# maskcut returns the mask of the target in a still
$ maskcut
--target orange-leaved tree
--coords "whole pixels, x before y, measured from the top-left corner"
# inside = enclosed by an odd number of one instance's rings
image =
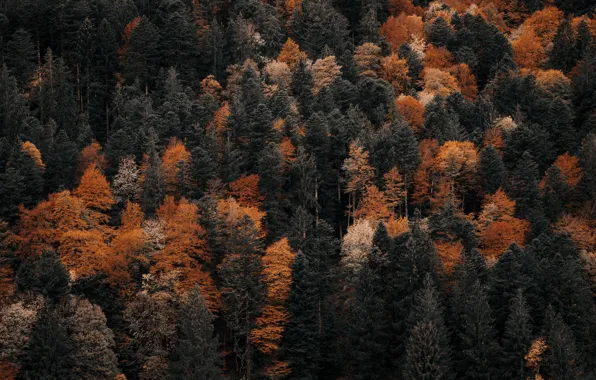
[[[381,77],[392,85],[396,94],[401,94],[407,90],[409,79],[408,74],[409,68],[406,60],[399,57],[396,52],[381,59]]]
[[[183,142],[174,137],[170,142],[164,152],[162,158],[162,167],[163,175],[166,187],[166,193],[172,195],[181,196],[179,191],[180,187],[184,185],[183,181],[188,181],[191,162],[191,155]]]
[[[374,185],[369,185],[366,189],[363,197],[358,207],[354,213],[354,218],[359,219],[366,219],[372,222],[387,221],[392,214],[390,207],[390,204],[387,199],[384,192],[380,190]]]
[[[523,247],[524,240],[529,227],[529,222],[522,219],[518,219],[514,217],[516,202],[508,198],[503,190],[499,189],[493,194],[487,196],[481,213],[479,217],[478,224],[480,241],[479,248],[483,255],[491,259],[496,259],[507,249],[510,244],[514,242]]]
[[[234,181],[229,184],[230,191],[230,195],[234,196],[242,206],[261,208],[262,202],[264,198],[259,192],[259,175],[255,174],[251,174],[249,175],[243,174],[240,178]]]
[[[578,184],[582,177],[583,173],[581,167],[580,167],[578,158],[569,154],[570,153],[565,153],[557,157],[557,158],[553,165],[558,167],[560,169],[564,179],[570,187],[574,187]]]
[[[104,169],[106,168],[107,164],[104,154],[102,152],[102,147],[98,142],[94,140],[91,144],[87,146],[82,149],[78,156],[78,160],[77,177],[80,178],[85,172],[89,166],[93,163],[95,164],[97,168]]]
[[[110,209],[114,202],[110,186],[106,178],[97,167],[95,163],[91,163],[84,172],[79,185],[73,192],[74,195],[83,201],[84,206],[93,210],[106,211]]]
[[[345,192],[350,194],[350,208],[352,213],[357,207],[357,202],[359,195],[363,194],[365,190],[372,182],[374,175],[374,169],[369,163],[369,154],[356,139],[350,143],[349,150],[349,156],[345,160],[342,167],[344,174],[344,178],[346,185]]]
[[[405,119],[415,133],[419,132],[422,126],[424,118],[424,105],[414,97],[407,95],[409,96],[400,95],[395,102],[396,107],[399,112]]]
[[[279,360],[279,353],[280,345],[285,327],[290,318],[285,306],[292,282],[292,266],[295,254],[289,245],[287,238],[283,238],[267,248],[262,259],[263,268],[262,273],[263,282],[266,287],[266,304],[260,316],[256,319],[257,327],[251,331],[250,338],[258,350],[268,356],[266,372],[279,376],[290,373],[288,364]]]
[[[43,169],[45,169],[45,165],[43,161],[41,153],[37,147],[32,143],[28,141],[26,141],[22,143],[21,148],[22,152],[23,152],[29,156],[37,166]]]
[[[286,63],[292,70],[299,61],[309,59],[306,53],[300,50],[300,48],[296,42],[289,37],[283,46],[281,51],[276,61]]]
[[[211,258],[205,241],[205,231],[198,221],[198,206],[189,202],[183,197],[177,204],[169,195],[157,212],[158,217],[165,226],[165,246],[159,251],[153,254],[151,258],[152,263],[151,272],[161,286],[168,287],[180,294],[188,291],[198,284],[208,306],[212,310],[217,310],[220,305],[220,295],[209,273],[203,268],[203,264],[209,262]]]

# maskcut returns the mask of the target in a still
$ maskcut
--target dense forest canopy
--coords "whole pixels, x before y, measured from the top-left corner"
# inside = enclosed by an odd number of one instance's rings
[[[401,380],[500,379],[537,380],[596,379],[596,7],[591,0],[0,0],[0,378],[26,380],[380,379]]]

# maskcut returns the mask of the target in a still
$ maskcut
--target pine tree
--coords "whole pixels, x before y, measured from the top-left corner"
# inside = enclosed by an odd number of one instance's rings
[[[561,171],[557,166],[553,165],[546,172],[544,180],[544,188],[543,192],[544,208],[547,215],[552,221],[556,221],[564,210],[564,205],[569,193],[569,187],[565,181]]]
[[[424,287],[424,280],[428,275],[437,283],[439,263],[434,245],[428,233],[422,230],[418,222],[414,222],[411,233],[405,235],[400,241],[395,243],[389,255],[390,260],[389,271],[393,279],[388,296],[387,305],[391,318],[392,327],[391,336],[391,343],[394,365],[399,366],[403,365],[404,356],[406,348],[409,326],[406,320],[415,302],[416,292]]]
[[[493,329],[493,322],[484,286],[476,279],[468,288],[460,288],[459,297],[462,297],[461,302],[462,308],[460,318],[460,325],[457,332],[458,342],[458,376],[463,379],[491,379],[496,375],[494,358],[498,353],[498,347],[495,341],[495,333]]]
[[[117,371],[117,359],[113,350],[115,346],[113,332],[106,326],[106,318],[99,306],[93,305],[87,300],[80,300],[73,297],[68,306],[68,314],[64,321],[68,328],[73,350],[70,359],[72,363],[68,376],[64,379],[80,380],[92,378],[106,380],[115,378]]]
[[[76,170],[78,153],[76,144],[73,143],[63,128],[57,135],[51,147],[50,153],[46,161],[47,170],[46,171],[46,187],[51,191],[57,191],[63,189],[72,187]]]
[[[453,379],[449,333],[445,325],[443,317],[443,310],[438,294],[431,278],[428,274],[424,281],[424,287],[417,292],[414,305],[408,317],[408,321],[411,327],[407,340],[405,364],[403,371],[404,378],[409,380],[430,379]]]
[[[52,251],[46,251],[37,259],[33,259],[22,263],[18,272],[16,281],[18,289],[22,291],[33,291],[38,292],[52,300],[57,301],[62,297],[68,293],[69,289],[70,276],[67,270],[56,253]]]
[[[505,186],[506,173],[504,165],[496,149],[492,146],[487,146],[480,151],[480,173],[483,183],[483,190],[488,194],[492,194],[500,188]]]
[[[21,367],[17,379],[21,380],[44,379],[51,380],[68,379],[73,363],[71,360],[71,355],[74,349],[74,345],[68,334],[67,327],[62,316],[48,304],[41,313],[32,334],[28,348],[24,353],[21,363]]]
[[[157,76],[158,70],[157,64],[159,60],[159,51],[160,35],[159,30],[147,17],[143,17],[133,31],[124,48],[122,60],[123,75],[129,82],[133,82],[138,77],[146,92]]]
[[[190,293],[186,302],[182,307],[178,319],[178,339],[169,363],[169,372],[172,377],[178,379],[195,379],[199,378],[212,379],[221,379],[222,375],[219,365],[220,361],[217,338],[214,337],[213,316],[209,311],[197,287],[195,287]]]
[[[518,290],[522,290],[526,299],[532,295],[532,289],[533,284],[528,275],[524,271],[524,265],[525,253],[517,244],[513,243],[498,259],[496,263],[492,268],[488,290],[489,301],[495,317],[495,324],[498,334],[502,335],[505,328],[505,324],[510,313],[510,306]]]
[[[349,354],[352,358],[351,362],[352,366],[351,374],[354,379],[384,379],[384,365],[386,358],[388,338],[388,326],[386,322],[382,290],[381,278],[374,272],[369,259],[359,271],[352,308],[350,313],[347,331],[351,344]]]
[[[293,70],[292,73],[292,94],[297,101],[299,111],[303,118],[307,118],[310,117],[313,105],[312,102],[314,97],[313,88],[313,80],[312,73],[308,67],[305,60],[300,60]]]
[[[288,310],[290,314],[289,322],[286,330],[284,344],[284,356],[288,361],[292,370],[292,376],[301,379],[317,379],[321,364],[321,340],[320,319],[317,313],[321,300],[317,285],[316,270],[313,263],[300,251],[296,255],[292,268],[293,280],[288,303]]]
[[[145,177],[143,189],[142,201],[145,213],[152,214],[162,201],[165,194],[165,190],[161,170],[161,166],[157,160],[153,158],[145,171]]]
[[[12,36],[10,41],[6,45],[6,63],[11,70],[19,85],[23,85],[29,82],[36,67],[36,51],[30,34],[26,31],[22,29],[18,29]]]
[[[530,376],[524,357],[528,352],[532,342],[532,328],[531,319],[528,308],[521,289],[519,289],[516,295],[512,300],[510,308],[510,313],[505,326],[502,348],[502,355],[499,367],[501,371],[503,378],[524,380]]]
[[[559,26],[553,41],[553,47],[550,53],[550,61],[553,68],[566,72],[572,69],[577,59],[578,55],[576,50],[574,30],[569,20],[565,19]]]
[[[286,229],[285,221],[286,217],[283,207],[286,202],[282,188],[285,181],[283,170],[283,158],[278,144],[271,142],[260,152],[257,163],[259,176],[259,191],[265,198],[263,203],[266,213],[267,227],[269,231],[268,238],[269,241],[274,241],[280,238]]]
[[[548,348],[545,354],[544,361],[541,367],[541,372],[547,378],[566,380],[579,379],[583,371],[581,360],[576,350],[575,339],[571,331],[562,318],[560,314],[555,312],[552,307],[548,307],[545,314],[545,323],[543,331]]]
[[[538,185],[538,168],[532,156],[529,152],[525,152],[522,156],[512,174],[510,187],[512,196],[516,201],[516,215],[521,218],[528,218],[542,210],[539,206],[541,197]]]
[[[218,273],[221,277],[224,288],[222,294],[226,311],[224,318],[233,333],[234,351],[240,364],[239,370],[243,372],[247,379],[251,378],[254,371],[254,348],[249,335],[256,325],[256,319],[264,301],[264,287],[261,277],[262,270],[261,253],[261,242],[253,222],[246,216],[234,226],[235,231],[228,239],[228,253],[218,267]]]

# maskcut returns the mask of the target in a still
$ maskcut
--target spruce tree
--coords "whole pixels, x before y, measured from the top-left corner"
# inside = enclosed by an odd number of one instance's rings
[[[46,186],[49,191],[59,191],[67,188],[71,188],[73,184],[77,162],[77,146],[69,137],[62,128],[55,138],[48,157],[46,161]]]
[[[453,379],[449,332],[444,322],[443,311],[438,293],[430,276],[428,274],[424,281],[424,287],[417,292],[414,306],[408,318],[408,322],[411,326],[407,339],[405,365],[403,371],[404,378],[408,380],[435,379]]]
[[[58,256],[54,251],[46,251],[38,259],[31,259],[22,263],[17,274],[16,282],[17,288],[21,291],[32,291],[37,292],[54,301],[57,301],[68,293],[69,289],[70,275]]]
[[[50,304],[44,308],[39,317],[32,334],[28,347],[21,360],[21,367],[17,379],[22,380],[44,379],[45,380],[57,380],[68,379],[73,364],[71,360],[71,355],[75,347],[68,334],[67,327],[62,316]]]
[[[460,297],[461,313],[458,318],[459,324],[457,332],[458,350],[457,370],[459,378],[466,379],[490,379],[496,376],[496,364],[494,359],[498,352],[498,346],[495,341],[495,333],[489,304],[487,299],[485,287],[476,279],[469,287],[461,288],[462,284],[458,285],[459,291],[457,297]]]
[[[18,29],[11,37],[8,43],[6,43],[6,63],[11,70],[13,75],[17,80],[18,84],[22,86],[30,81],[33,73],[36,67],[36,51],[30,34],[26,31],[22,29]]]
[[[506,173],[504,165],[497,150],[491,145],[482,149],[480,153],[480,167],[479,167],[483,184],[483,190],[488,194],[492,194],[505,185]]]
[[[526,365],[525,356],[528,352],[532,341],[532,325],[528,307],[520,288],[511,303],[509,316],[506,322],[502,345],[501,358],[499,362],[500,373],[503,378],[525,380],[531,375]]]
[[[353,303],[348,322],[348,335],[351,343],[350,352],[352,368],[351,372],[353,379],[384,379],[384,364],[386,359],[388,338],[388,326],[385,316],[382,281],[378,274],[374,272],[370,260],[359,270]]]
[[[569,20],[565,19],[560,24],[554,37],[552,49],[550,53],[550,62],[553,68],[566,72],[572,69],[578,57],[575,44],[575,33]]]
[[[582,361],[576,350],[576,344],[575,339],[570,329],[563,320],[560,314],[556,312],[549,306],[545,313],[545,322],[543,332],[548,349],[545,354],[544,360],[539,371],[547,378],[569,380],[581,378],[583,371]]]
[[[70,356],[72,366],[65,380],[82,380],[91,378],[101,380],[112,380],[118,372],[118,363],[114,351],[115,345],[113,332],[106,326],[106,317],[100,308],[86,300],[81,300],[73,296],[65,307],[66,311],[65,323],[68,329],[73,351]]]
[[[169,371],[171,376],[176,379],[187,380],[202,378],[207,379],[221,379],[220,358],[218,350],[218,341],[214,334],[213,318],[196,286],[190,293],[186,302],[181,308],[177,324],[178,338],[169,362]]]
[[[311,380],[318,379],[318,374],[321,367],[321,340],[320,319],[318,311],[321,300],[319,291],[316,267],[300,250],[296,255],[292,269],[292,276],[293,280],[288,303],[288,309],[290,317],[284,337],[284,356],[289,363],[294,377],[298,379]]]

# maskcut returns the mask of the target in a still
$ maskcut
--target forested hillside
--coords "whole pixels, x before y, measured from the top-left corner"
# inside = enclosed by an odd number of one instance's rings
[[[184,380],[239,379],[438,380],[475,379],[596,380],[596,6],[593,0],[97,0],[0,0],[0,380]]]

